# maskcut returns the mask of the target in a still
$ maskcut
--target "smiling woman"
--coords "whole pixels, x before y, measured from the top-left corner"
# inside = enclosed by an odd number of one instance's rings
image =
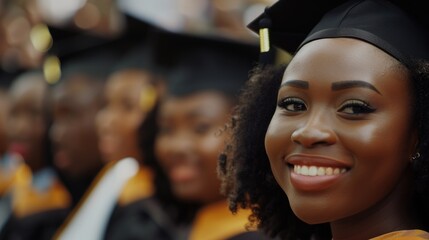
[[[415,10],[397,1],[372,0],[352,1],[336,6],[338,1],[327,1],[309,12],[320,19],[305,18],[301,21],[312,31],[305,30],[300,38],[292,39],[292,27],[284,18],[296,16],[291,11],[300,12],[301,3],[285,0],[281,0],[250,26],[255,28],[255,22],[270,22],[272,39],[275,45],[295,54],[287,67],[259,67],[241,96],[235,123],[231,129],[233,136],[230,147],[220,162],[220,172],[224,181],[224,189],[228,194],[233,212],[241,207],[253,209],[254,223],[272,236],[278,236],[284,239],[394,239],[405,236],[411,237],[403,239],[429,239],[429,227],[425,218],[429,212],[427,201],[429,187],[428,174],[427,148],[429,133],[425,123],[427,119],[429,80],[428,62],[429,58],[427,20]],[[396,29],[386,29],[382,24],[397,24]],[[369,24],[367,19],[378,19]]]

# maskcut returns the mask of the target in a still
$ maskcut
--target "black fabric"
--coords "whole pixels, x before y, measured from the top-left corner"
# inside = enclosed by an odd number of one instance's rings
[[[339,4],[343,3],[345,0],[279,0],[272,6],[266,9],[264,13],[249,24],[248,27],[256,33],[259,33],[261,19],[268,18],[271,20],[271,26],[269,30],[270,40],[275,45],[291,53],[294,53],[298,47],[312,29],[320,20],[325,13]]]
[[[118,60],[113,70],[114,72],[123,70],[124,69],[134,69],[151,70],[154,66],[153,67],[153,62],[151,60],[151,50],[146,44],[142,44],[134,47],[125,54],[122,58]]]
[[[67,56],[60,57],[62,64],[62,74],[61,79],[64,80],[77,73],[86,75],[95,80],[99,80],[103,81],[106,80],[110,73],[112,72],[114,65],[126,47],[122,39],[115,39],[117,40],[108,41],[84,51],[74,53],[74,54]]]
[[[21,74],[22,72],[23,71],[13,72],[7,72],[1,69],[0,70],[0,90],[7,90],[10,86],[15,78]]]
[[[229,240],[281,240],[279,239],[274,239],[267,236],[260,231],[248,231],[250,232],[245,232],[234,236],[228,239]]]
[[[51,240],[54,235],[58,229],[65,220],[71,209],[58,209],[60,210],[55,210],[43,212],[36,214],[31,215],[23,218],[10,217],[0,234],[0,240]]]
[[[180,234],[179,230],[172,223],[168,216],[164,212],[159,204],[157,204],[156,200],[152,198],[148,198],[146,199],[142,199],[124,206],[116,206],[109,221],[104,238],[106,240],[150,240],[154,239],[161,240],[166,240],[181,239]]]
[[[400,61],[406,64],[412,59],[416,58],[423,59],[429,59],[429,35],[428,31],[429,23],[429,7],[421,2],[408,3],[402,0],[355,0],[347,1],[332,0],[319,2],[304,0],[299,3],[289,0],[281,0],[265,11],[265,15],[258,18],[249,25],[252,30],[257,31],[260,19],[268,16],[272,22],[270,37],[273,44],[292,53],[296,52],[301,46],[311,41],[322,38],[350,37],[359,39],[370,43],[383,50]]]
[[[159,35],[159,41],[158,50],[159,56],[164,58],[160,64],[171,66],[171,70],[167,80],[168,91],[170,95],[179,96],[185,96],[197,92],[211,90],[218,91],[230,95],[236,95],[248,78],[249,72],[257,62],[259,54],[259,48],[256,44],[241,42],[235,40],[218,37],[162,32]]]
[[[128,50],[130,46],[129,41],[135,41],[124,36],[107,37],[94,34],[79,32],[67,29],[60,29],[52,27],[50,29],[53,39],[53,45],[47,53],[46,56],[55,56],[59,58],[61,70],[61,76],[60,81],[68,78],[76,73],[84,74],[85,75],[96,80],[104,81],[112,71],[115,64],[124,52]]]

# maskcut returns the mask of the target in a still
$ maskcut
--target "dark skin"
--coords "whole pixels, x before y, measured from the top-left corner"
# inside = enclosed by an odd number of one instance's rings
[[[123,70],[112,75],[108,80],[104,91],[105,105],[98,113],[96,122],[99,138],[99,148],[105,161],[114,161],[122,159],[126,157],[132,157],[139,160],[142,159],[138,145],[138,128],[146,116],[148,109],[145,109],[140,102],[141,94],[144,94],[144,90],[153,87],[150,81],[151,76],[146,72],[135,70]]]
[[[417,131],[413,125],[412,112],[413,99],[407,74],[395,59],[373,46],[362,41],[351,39],[337,38],[317,40],[302,47],[293,59],[286,70],[278,94],[278,104],[266,134],[265,145],[275,179],[288,197],[292,209],[296,216],[307,223],[313,224],[330,222],[333,239],[366,239],[396,230],[413,229],[420,227],[411,212],[411,177],[409,165],[417,144]]]
[[[167,176],[169,177],[173,192],[180,200],[205,204],[213,203],[224,198],[220,193],[220,182],[217,177],[216,168],[218,155],[222,152],[226,138],[226,134],[219,135],[215,133],[223,127],[228,120],[232,105],[226,99],[223,95],[215,92],[206,91],[206,92],[197,93],[183,97],[169,98],[161,104],[158,122],[159,120],[160,130],[155,142],[155,154]]]
[[[0,89],[0,155],[2,155],[6,153],[8,146],[8,138],[6,129],[6,125],[9,112],[9,99],[8,95],[7,90]]]
[[[51,130],[51,138],[54,144],[54,165],[63,173],[66,178],[73,180],[79,180],[83,178],[90,178],[94,176],[103,165],[100,153],[98,149],[98,139],[95,127],[95,118],[97,113],[101,106],[101,92],[102,86],[99,82],[90,79],[83,75],[75,75],[59,85],[55,89],[52,97],[53,123]]]
[[[46,136],[48,127],[46,117],[44,113],[47,90],[47,85],[43,78],[43,74],[31,74],[17,80],[12,85],[9,92],[10,100],[10,111],[7,123],[7,128],[9,139],[9,144],[10,150],[20,155],[34,173],[46,165],[45,141],[44,140]]]

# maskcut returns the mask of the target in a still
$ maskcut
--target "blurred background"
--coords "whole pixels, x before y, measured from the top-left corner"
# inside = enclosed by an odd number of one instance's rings
[[[125,232],[149,239],[188,239],[189,230],[205,235],[189,239],[203,239],[212,234],[223,234],[219,229],[241,232],[248,216],[243,215],[237,225],[223,219],[216,219],[209,224],[223,222],[223,228],[212,227],[212,233],[194,228],[195,217],[208,206],[219,215],[219,211],[228,218],[232,216],[227,207],[226,199],[218,192],[220,183],[216,176],[217,150],[211,153],[207,180],[216,203],[214,208],[206,202],[207,193],[196,193],[196,199],[180,199],[160,180],[154,180],[153,175],[165,177],[157,162],[151,164],[154,139],[142,143],[141,137],[154,137],[157,106],[168,88],[175,88],[191,96],[194,92],[203,91],[234,92],[233,98],[237,97],[236,91],[245,81],[253,63],[258,60],[259,42],[257,35],[246,28],[247,24],[263,12],[275,0],[0,0],[0,239],[100,239],[103,234],[105,239],[137,239],[124,237]],[[131,162],[117,175],[106,175],[115,163],[128,157],[138,161],[137,168]],[[220,114],[222,126],[229,115],[232,99],[228,94],[227,108]],[[92,201],[101,206],[106,203],[104,211],[93,206],[81,207]],[[158,220],[163,216],[174,224],[160,224]],[[98,188],[103,189],[98,196],[90,196]],[[182,236],[182,225],[187,225],[188,232]],[[182,78],[169,86],[169,79]],[[169,73],[170,68],[175,68],[176,77]],[[109,185],[99,184],[104,181],[111,181]],[[207,135],[211,140],[213,127]],[[236,79],[238,84],[229,84]],[[236,74],[234,69],[242,71]]]
[[[6,74],[13,74],[17,72],[40,67],[53,44],[53,38],[54,32],[50,29],[61,29],[80,32],[84,32],[106,38],[112,38],[120,36],[127,29],[127,20],[125,15],[130,15],[148,23],[173,31],[184,32],[206,35],[218,35],[250,41],[254,41],[255,37],[245,26],[249,21],[262,12],[265,7],[272,4],[274,0],[126,0],[0,0],[0,46],[1,70]],[[2,77],[0,81],[9,81],[8,77]]]

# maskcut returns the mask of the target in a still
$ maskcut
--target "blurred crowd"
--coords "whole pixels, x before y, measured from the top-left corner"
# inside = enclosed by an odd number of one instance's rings
[[[206,240],[235,239],[269,239],[252,227],[247,225],[249,212],[230,213],[216,170],[220,153],[225,150],[227,137],[221,130],[230,121],[240,88],[244,85],[259,56],[259,40],[245,25],[275,1],[267,0],[0,0],[0,239],[202,239]]]

